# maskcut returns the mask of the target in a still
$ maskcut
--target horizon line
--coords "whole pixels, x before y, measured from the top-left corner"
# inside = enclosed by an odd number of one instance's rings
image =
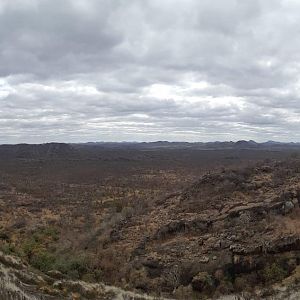
[[[242,139],[240,140],[226,140],[204,141],[176,141],[166,140],[144,141],[98,141],[76,142],[67,142],[53,141],[37,143],[26,142],[14,143],[0,143],[0,146],[7,145],[35,145],[56,144],[141,144],[162,143],[176,143],[195,144],[199,144],[220,143],[234,143],[243,142],[261,144],[271,143],[278,144],[300,144],[300,142],[296,142],[292,141],[286,142],[270,140],[259,142],[256,141],[251,139],[249,140]]]

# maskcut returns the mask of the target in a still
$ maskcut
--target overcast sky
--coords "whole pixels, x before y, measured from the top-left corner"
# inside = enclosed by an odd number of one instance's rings
[[[84,0],[0,0],[0,143],[36,143],[53,141],[70,142],[103,141],[152,141],[156,140],[187,141],[238,140],[240,139],[300,141],[300,0]]]

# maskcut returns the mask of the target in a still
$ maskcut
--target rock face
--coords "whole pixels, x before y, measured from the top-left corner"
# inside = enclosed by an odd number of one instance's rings
[[[245,290],[253,292],[263,286],[271,286],[274,282],[279,282],[292,275],[300,261],[300,212],[299,208],[300,190],[300,161],[264,163],[251,168],[222,171],[205,175],[197,182],[182,192],[159,202],[153,209],[137,218],[126,223],[118,232],[119,238],[110,245],[117,249],[129,241],[130,247],[121,248],[129,252],[130,259],[127,266],[128,282],[132,288],[138,288],[139,284],[131,274],[142,270],[145,277],[143,290],[150,293],[158,290],[167,295],[190,286],[200,298],[202,293],[208,296],[213,296]],[[142,264],[146,260],[157,261],[156,265]],[[193,297],[189,294],[178,297],[186,299]],[[141,231],[138,224],[148,224]],[[174,265],[178,266],[174,275]]]

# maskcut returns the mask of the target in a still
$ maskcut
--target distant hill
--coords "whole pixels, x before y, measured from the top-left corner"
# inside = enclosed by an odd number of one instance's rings
[[[28,144],[6,145],[0,145],[0,156],[3,160],[3,158],[17,158],[32,159],[60,157],[67,157],[74,153],[74,149],[71,145],[62,143],[47,143],[45,144]]]
[[[247,141],[245,140],[241,140],[236,142],[230,141],[226,141],[222,142],[218,141],[212,142],[171,142],[167,141],[145,142],[123,142],[119,143],[115,142],[111,142],[107,143],[103,142],[87,143],[77,144],[73,144],[74,147],[82,149],[87,148],[104,148],[108,149],[111,148],[116,149],[120,148],[137,149],[154,149],[158,148],[163,149],[163,148],[174,149],[186,149],[184,148],[204,150],[211,149],[272,149],[270,148],[279,149],[289,149],[296,148],[300,149],[300,143],[284,143],[272,141],[262,142],[264,143],[258,143],[252,140]]]
[[[122,150],[152,150],[175,149],[179,150],[183,149],[200,150],[226,150],[230,149],[237,150],[273,150],[277,151],[288,150],[300,150],[300,143],[283,143],[271,141],[260,143],[253,141],[240,140],[236,142],[231,141],[219,142],[196,142],[192,143],[186,142],[170,142],[166,141],[148,142],[107,142],[100,142],[71,144],[63,143],[30,144],[0,145],[0,159],[47,159],[58,158],[62,159],[83,158],[90,158],[97,157],[100,151],[104,151],[108,152],[111,150],[115,151]]]

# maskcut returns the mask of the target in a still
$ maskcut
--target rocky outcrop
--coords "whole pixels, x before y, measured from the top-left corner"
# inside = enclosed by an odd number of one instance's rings
[[[299,163],[290,164],[276,163],[258,166],[251,168],[223,171],[212,174],[206,174],[197,182],[182,192],[157,203],[158,206],[135,222],[148,224],[150,229],[145,235],[141,234],[136,248],[131,252],[130,261],[138,269],[143,271],[148,291],[160,289],[169,293],[175,290],[186,291],[191,289],[197,295],[205,294],[206,297],[245,289],[254,291],[263,285],[269,285],[282,280],[292,274],[300,262],[300,225],[299,216],[300,182]],[[131,236],[138,234],[125,226]],[[173,279],[171,285],[169,278],[171,273]],[[120,235],[124,228],[120,228]],[[127,237],[124,233],[123,239]]]

